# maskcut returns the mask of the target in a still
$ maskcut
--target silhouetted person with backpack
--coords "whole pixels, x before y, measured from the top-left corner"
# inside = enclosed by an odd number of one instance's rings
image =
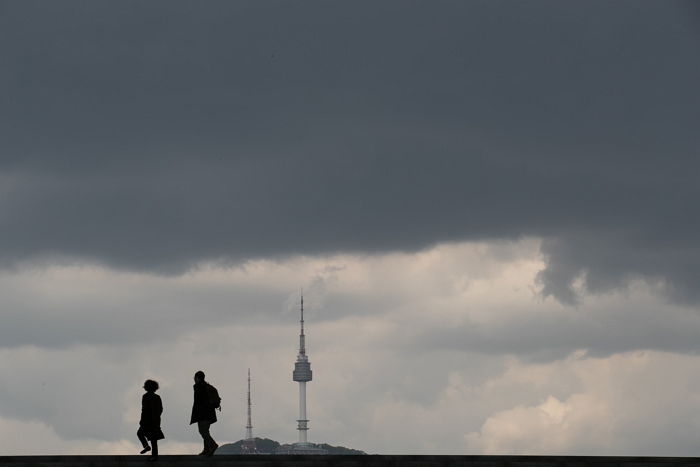
[[[210,433],[210,425],[217,421],[216,412],[216,408],[220,409],[220,399],[217,389],[205,381],[205,374],[201,371],[197,371],[194,376],[194,400],[190,424],[197,423],[199,432],[203,439],[204,445],[204,450],[198,455],[212,456],[219,446],[212,437]]]
[[[158,441],[165,438],[160,426],[161,422],[161,415],[163,411],[161,397],[154,393],[160,388],[157,382],[149,379],[145,381],[143,388],[146,392],[142,397],[142,407],[140,423],[140,427],[137,432],[137,436],[143,447],[142,454],[152,451],[149,461],[154,461],[158,460]],[[151,447],[147,442],[151,441]]]

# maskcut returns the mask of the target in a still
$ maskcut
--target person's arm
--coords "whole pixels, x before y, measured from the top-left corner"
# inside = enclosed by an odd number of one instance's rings
[[[147,404],[146,395],[145,393],[142,397],[142,404],[140,422],[142,424],[147,416]]]

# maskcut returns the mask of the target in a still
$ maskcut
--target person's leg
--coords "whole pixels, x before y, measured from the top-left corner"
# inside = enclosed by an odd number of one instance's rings
[[[158,441],[154,439],[155,440],[151,440],[152,450],[152,455],[151,459],[156,460],[158,459]]]
[[[143,454],[151,450],[142,427],[140,427],[137,432],[137,436],[143,447],[141,454]]]
[[[212,455],[216,450],[219,446],[216,442],[211,435],[210,431],[209,433],[211,442],[211,446],[210,455]]]
[[[213,440],[209,432],[210,422],[204,421],[198,421],[198,429],[201,436],[203,440],[204,448],[200,455],[206,455],[211,448],[211,444]]]
[[[216,442],[211,435],[210,431],[208,431],[209,435],[210,445],[209,444],[210,447],[207,455],[212,456],[219,446]]]

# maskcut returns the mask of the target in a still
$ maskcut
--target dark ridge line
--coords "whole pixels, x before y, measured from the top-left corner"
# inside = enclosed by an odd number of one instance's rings
[[[263,454],[257,455],[229,454],[206,457],[194,455],[171,455],[163,454],[156,464],[146,462],[148,456],[130,455],[32,455],[0,456],[0,463],[34,463],[109,462],[119,463],[130,462],[141,462],[155,466],[169,462],[186,462],[209,463],[241,462],[314,461],[331,463],[335,460],[356,460],[368,463],[379,460],[436,461],[447,461],[451,460],[478,463],[497,463],[501,464],[520,463],[535,464],[535,463],[564,465],[569,462],[579,465],[583,463],[612,463],[616,464],[635,463],[693,464],[700,467],[700,457],[692,456],[609,456],[569,455],[383,455],[379,454],[317,455],[285,455]]]

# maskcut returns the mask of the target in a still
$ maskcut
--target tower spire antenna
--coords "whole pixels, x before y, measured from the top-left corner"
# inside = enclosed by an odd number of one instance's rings
[[[305,356],[305,344],[304,321],[304,308],[303,289],[301,290],[300,313],[300,337],[299,356]]]
[[[303,291],[303,287],[301,290],[301,305],[300,309],[301,313],[301,321],[300,319],[301,325],[301,333],[303,336],[304,332],[304,306]]]

